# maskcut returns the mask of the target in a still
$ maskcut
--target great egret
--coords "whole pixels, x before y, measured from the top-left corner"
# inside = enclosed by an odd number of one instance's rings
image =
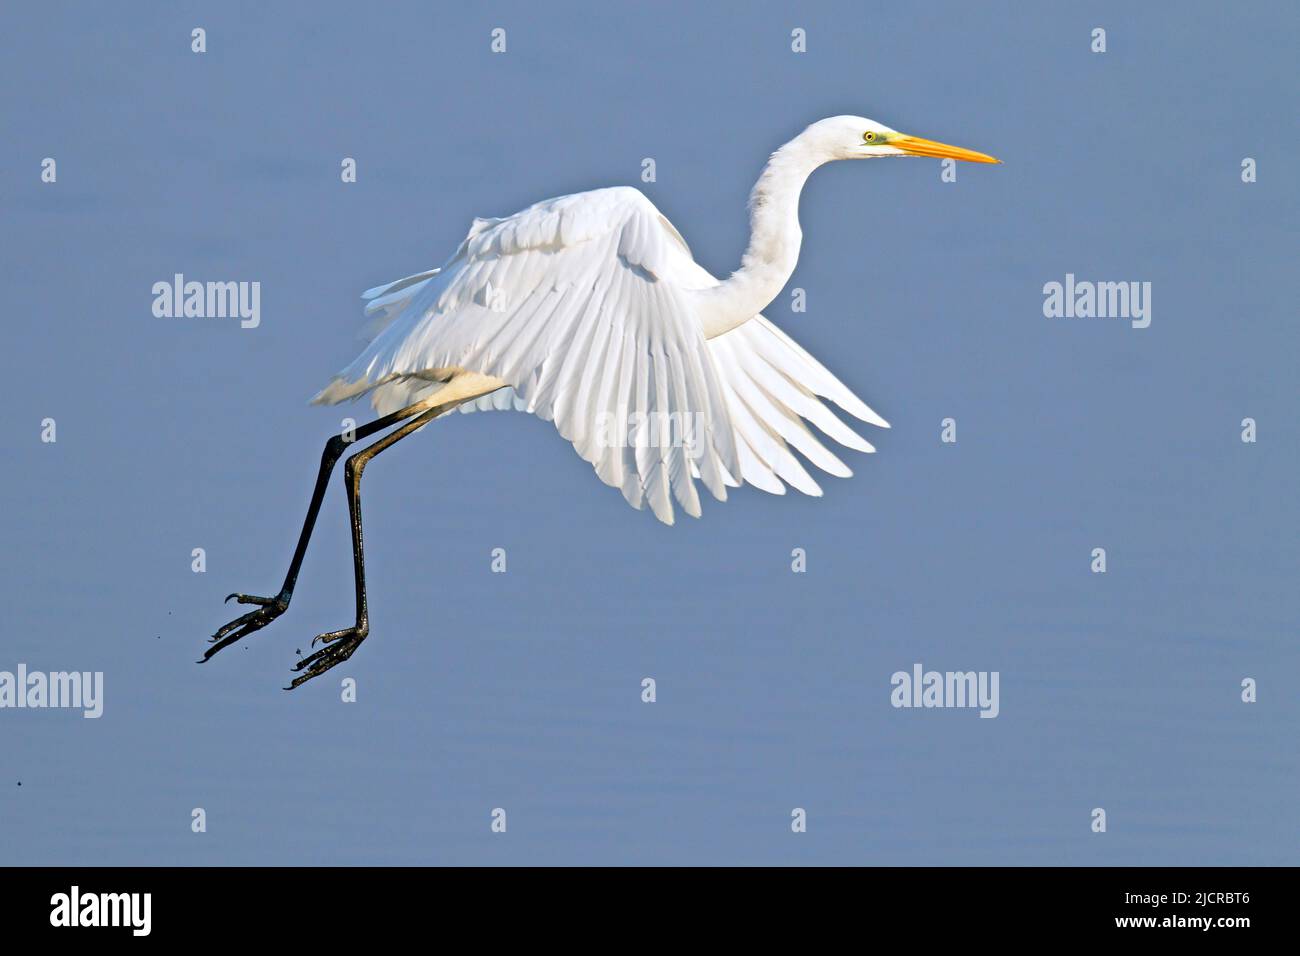
[[[911,155],[996,164],[991,156],[908,135],[863,117],[837,116],[814,123],[771,155],[750,196],[751,238],[739,270],[721,283],[695,262],[683,237],[642,193],[631,187],[604,188],[544,201],[503,219],[475,219],[464,242],[444,265],[367,291],[370,344],[314,398],[316,403],[334,403],[369,393],[380,418],[327,442],[309,509],[282,590],[272,599],[239,593],[227,597],[258,607],[218,629],[203,660],[269,623],[287,609],[332,468],[348,444],[403,422],[401,426],[346,460],[345,483],[352,530],[356,603],[355,625],[314,638],[325,646],[297,662],[293,688],[348,659],[369,633],[359,492],[362,473],[370,459],[445,412],[516,408],[552,421],[605,483],[619,488],[632,507],[649,506],[659,521],[673,523],[672,497],[692,517],[701,514],[696,478],[719,500],[743,482],[780,495],[788,484],[808,495],[822,494],[789,445],[832,476],[852,474],[802,423],[805,418],[838,443],[866,453],[875,450],[817,400],[820,395],[873,426],[889,426],[824,367],[760,314],[782,289],[795,268],[801,241],[797,201],[811,171],[830,161]]]

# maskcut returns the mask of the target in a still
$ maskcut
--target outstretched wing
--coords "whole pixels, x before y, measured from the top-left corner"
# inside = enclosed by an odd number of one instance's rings
[[[850,477],[852,470],[821,442],[805,421],[843,446],[862,452],[874,452],[874,447],[851,429],[820,400],[826,398],[853,416],[876,426],[888,429],[889,425],[815,358],[761,314],[706,343],[720,380],[735,438],[739,471],[733,473],[740,481],[774,494],[784,494],[787,483],[807,495],[820,496],[823,491],[793,451],[835,477]],[[505,388],[460,406],[460,411],[527,409],[512,388]],[[717,280],[694,262],[693,288],[715,285]]]
[[[816,426],[826,436],[847,447],[863,452],[874,452],[875,448],[841,421],[818,397],[825,397],[853,416],[885,429],[890,426],[813,357],[761,314],[729,331],[707,341],[721,378],[736,439],[741,480],[774,494],[784,494],[786,482],[805,494],[820,496],[823,491],[791,451],[791,446],[820,469],[836,477],[850,477],[851,469],[821,443],[804,420]]]
[[[700,502],[692,479],[698,477],[720,501],[742,471],[727,399],[698,318],[691,311],[688,290],[699,285],[686,244],[650,201],[634,188],[618,186],[541,202],[507,219],[477,220],[454,257],[443,267],[369,292],[374,340],[314,400],[331,403],[373,391],[376,408],[384,413],[417,399],[459,369],[496,377],[511,385],[517,405],[553,423],[606,483],[620,488],[634,508],[648,504],[661,521],[673,522],[672,496],[690,515],[699,516]]]

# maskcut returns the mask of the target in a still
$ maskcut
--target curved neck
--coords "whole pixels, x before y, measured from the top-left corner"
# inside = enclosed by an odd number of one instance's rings
[[[731,330],[758,314],[775,299],[792,275],[797,263],[802,236],[798,218],[799,196],[808,176],[828,159],[822,152],[812,150],[801,135],[772,154],[750,195],[751,237],[740,267],[728,280],[697,293],[706,338],[712,338]]]

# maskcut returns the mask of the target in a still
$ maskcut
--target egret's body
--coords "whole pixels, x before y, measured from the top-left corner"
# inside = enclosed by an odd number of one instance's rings
[[[476,219],[463,243],[444,266],[367,291],[370,343],[317,397],[316,402],[335,402],[370,394],[381,419],[358,430],[357,439],[402,421],[406,424],[348,460],[348,486],[357,580],[357,626],[321,636],[327,646],[298,664],[309,671],[294,686],[345,660],[367,632],[359,498],[360,473],[368,459],[447,410],[518,408],[552,421],[603,481],[620,489],[629,503],[673,523],[673,497],[689,515],[701,514],[696,479],[721,501],[729,488],[746,483],[779,495],[788,484],[809,495],[822,493],[790,447],[828,473],[846,477],[851,471],[803,424],[805,419],[840,444],[867,453],[874,449],[818,400],[824,397],[857,418],[883,428],[889,426],[825,368],[760,314],[784,288],[796,265],[802,236],[797,212],[800,191],[811,172],[827,161],[893,155],[926,155],[995,163],[991,157],[898,133],[871,120],[846,116],[820,121],[772,154],[750,197],[751,238],[739,270],[721,282],[696,263],[680,234],[644,195],[630,186],[600,189],[544,201],[503,219]],[[218,631],[208,655],[266,624],[286,608],[330,468],[343,451],[336,439],[327,447],[313,502],[285,586],[275,599],[232,595],[261,606]]]

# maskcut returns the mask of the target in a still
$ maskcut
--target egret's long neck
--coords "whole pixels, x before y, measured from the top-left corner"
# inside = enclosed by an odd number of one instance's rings
[[[736,327],[758,314],[775,299],[792,275],[797,263],[802,236],[798,218],[798,206],[801,190],[811,172],[827,160],[798,137],[772,154],[750,195],[751,237],[739,270],[719,285],[700,291],[697,299],[706,337],[712,338]]]

